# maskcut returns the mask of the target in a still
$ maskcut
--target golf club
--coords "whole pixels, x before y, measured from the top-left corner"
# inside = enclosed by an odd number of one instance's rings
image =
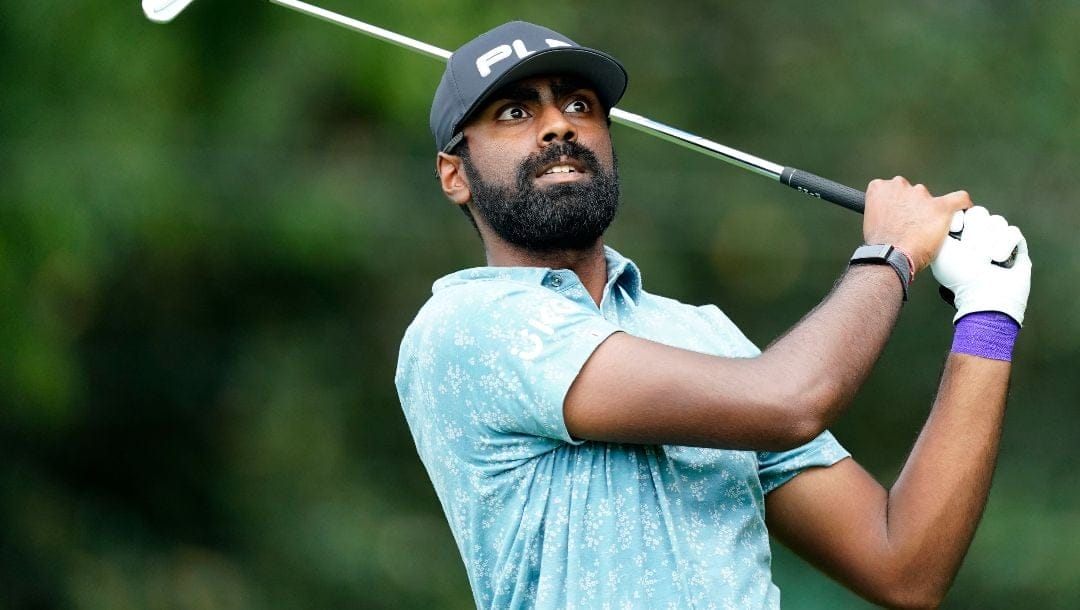
[[[613,121],[721,160],[736,166],[779,181],[810,196],[823,199],[859,213],[863,212],[865,196],[863,192],[805,171],[780,165],[723,145],[707,139],[618,108],[612,108],[609,115]],[[451,56],[450,51],[335,13],[299,0],[268,0],[271,2],[417,52],[445,61]],[[168,23],[194,0],[143,0],[142,5],[146,15],[152,22]]]

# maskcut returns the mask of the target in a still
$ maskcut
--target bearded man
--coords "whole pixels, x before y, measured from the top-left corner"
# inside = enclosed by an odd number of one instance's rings
[[[1002,423],[1012,348],[1026,307],[1030,273],[1026,244],[1018,230],[973,204],[963,191],[937,197],[902,178],[872,181],[868,186],[862,239],[849,266],[820,305],[763,352],[754,346],[718,308],[691,306],[646,292],[638,267],[602,241],[619,205],[618,173],[607,114],[626,89],[626,72],[617,60],[540,26],[513,21],[480,36],[454,52],[435,94],[431,115],[440,188],[473,220],[489,264],[442,277],[402,340],[396,381],[405,416],[453,531],[479,608],[778,608],[780,592],[771,579],[769,533],[866,599],[888,605],[925,608],[940,603],[960,565],[986,501]],[[855,395],[887,341],[914,275],[933,261],[936,279],[956,294],[955,341],[929,418],[895,485],[887,491],[859,466],[826,429]],[[1017,261],[1007,268],[992,261],[1015,249]]]

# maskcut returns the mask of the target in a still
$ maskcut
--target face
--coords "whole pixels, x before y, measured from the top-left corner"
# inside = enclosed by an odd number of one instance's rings
[[[578,250],[593,246],[613,220],[618,206],[618,184],[616,162],[609,137],[606,114],[595,93],[581,83],[566,79],[538,78],[518,82],[497,93],[492,102],[465,126],[465,140],[459,154],[470,192],[472,208],[498,238],[529,251]]]

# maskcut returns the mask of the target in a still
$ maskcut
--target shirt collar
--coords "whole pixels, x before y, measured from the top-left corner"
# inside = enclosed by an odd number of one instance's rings
[[[610,292],[615,285],[622,288],[630,299],[636,303],[642,289],[642,281],[640,271],[634,262],[623,256],[611,247],[605,246],[605,256],[607,263],[608,279],[605,289],[605,293]]]
[[[505,267],[485,266],[465,269],[447,275],[434,282],[432,289],[433,294],[449,287],[474,281],[495,280],[517,281],[531,284],[542,285],[553,269],[544,267]],[[621,287],[629,297],[636,302],[642,290],[642,283],[640,271],[634,262],[623,256],[611,247],[605,246],[605,256],[608,276],[605,288],[605,293],[611,292],[615,286]]]

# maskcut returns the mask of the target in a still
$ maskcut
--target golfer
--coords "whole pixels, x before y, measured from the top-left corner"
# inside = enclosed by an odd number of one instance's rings
[[[459,547],[478,608],[515,608],[778,608],[781,594],[771,579],[769,533],[854,592],[876,603],[901,607],[933,607],[942,601],[971,541],[987,497],[1002,425],[1013,344],[1022,323],[1030,282],[1030,259],[1020,230],[972,203],[964,191],[936,196],[900,177],[868,184],[862,239],[852,236],[853,259],[823,301],[782,337],[760,352],[716,306],[692,306],[647,292],[642,270],[602,240],[618,208],[619,180],[607,114],[626,89],[626,71],[616,59],[543,27],[515,21],[483,34],[455,51],[435,92],[431,112],[438,180],[446,197],[471,219],[483,243],[487,264],[440,278],[403,339],[395,380],[405,415]],[[894,327],[911,283],[926,267],[955,297],[955,340],[929,417],[892,489],[880,486],[827,431],[868,375]]]

